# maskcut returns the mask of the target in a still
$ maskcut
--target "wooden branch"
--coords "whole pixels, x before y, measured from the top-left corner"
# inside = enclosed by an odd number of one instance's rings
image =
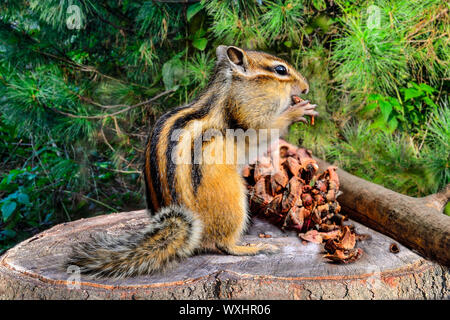
[[[391,237],[408,247],[427,257],[447,266],[450,266],[450,218],[442,213],[443,208],[450,198],[450,184],[440,192],[426,197],[416,198],[403,195],[355,176],[341,169],[336,170],[341,184],[340,189],[343,193],[338,199],[344,211],[348,212],[350,217]],[[315,158],[322,170],[330,165],[321,159]]]
[[[117,115],[128,111],[134,108],[140,107],[144,105],[148,104],[160,98],[161,97],[166,95],[175,91],[174,89],[170,89],[170,90],[165,91],[148,100],[135,104],[136,105],[126,106],[125,108],[115,112],[107,114],[96,115],[92,116],[87,116],[77,115],[65,112],[57,109],[51,108],[50,109],[55,112],[72,118],[89,119],[104,119],[108,117],[116,116]],[[107,109],[114,108],[122,105],[113,105],[111,106],[103,106]]]

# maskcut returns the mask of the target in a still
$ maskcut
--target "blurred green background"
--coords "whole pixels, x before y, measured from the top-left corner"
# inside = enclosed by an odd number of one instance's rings
[[[444,1],[375,0],[371,1],[313,0],[260,1],[253,0],[207,1],[55,0],[0,0],[0,253],[25,238],[57,223],[105,213],[145,208],[142,175],[143,152],[149,128],[163,112],[193,99],[206,84],[214,65],[216,45],[225,44],[271,52],[289,61],[309,80],[311,88],[308,99],[319,105],[320,116],[313,127],[298,123],[291,127],[288,141],[308,147],[317,155],[359,176],[410,196],[422,196],[433,193],[449,183],[450,133],[449,84],[449,4]]]

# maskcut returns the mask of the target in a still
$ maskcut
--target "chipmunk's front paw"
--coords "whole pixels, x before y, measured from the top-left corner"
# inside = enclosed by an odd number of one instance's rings
[[[313,117],[318,116],[318,112],[314,109],[318,106],[315,104],[310,104],[309,100],[303,100],[297,96],[293,96],[293,100],[295,104],[291,106],[292,110],[295,110],[294,114],[297,114],[297,117],[293,120],[296,122],[300,121],[306,123],[308,123],[305,117],[303,116],[309,116]]]

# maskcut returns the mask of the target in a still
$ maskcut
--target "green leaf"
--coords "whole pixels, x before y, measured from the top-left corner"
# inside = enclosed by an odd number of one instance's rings
[[[387,121],[392,111],[392,105],[389,103],[385,101],[379,101],[379,103],[380,109],[382,113],[385,120]]]
[[[403,122],[407,122],[406,118],[402,115],[400,114],[396,116],[397,120],[399,120]]]
[[[206,34],[206,30],[202,28],[200,28],[200,29],[196,31],[193,37],[194,40],[200,38],[204,37]]]
[[[419,123],[417,114],[413,112],[414,113],[410,113],[410,118],[414,124],[418,125]]]
[[[105,181],[110,179],[114,176],[113,175],[111,172],[107,172],[109,173],[102,174],[98,176],[98,178]]]
[[[18,175],[22,173],[22,171],[17,169],[14,169],[10,171],[6,179],[6,183],[8,183],[8,184],[15,180],[15,179]]]
[[[312,3],[315,8],[320,11],[326,9],[326,2],[323,0],[312,0]]]
[[[386,122],[384,118],[385,117],[380,116],[379,117],[375,119],[373,123],[368,126],[372,129],[379,129],[384,130],[386,127]]]
[[[384,97],[378,94],[371,94],[368,96],[368,100],[371,101],[385,100],[383,99]]]
[[[181,60],[179,58],[175,57],[164,64],[162,68],[162,76],[163,80],[166,90],[176,89],[174,88],[178,85],[177,84],[176,82],[180,81],[183,77],[184,75],[184,71]]]
[[[396,128],[397,130],[398,125],[398,121],[396,117],[391,117],[388,122],[388,125],[390,129],[390,132],[393,132]]]
[[[187,19],[188,23],[197,13],[203,9],[203,4],[200,2],[189,6],[186,12]]]
[[[437,91],[436,89],[424,83],[423,83],[419,85],[419,88],[423,91],[429,94],[432,94]]]
[[[378,107],[378,104],[375,102],[371,102],[373,103],[369,103],[362,109],[362,113],[364,114]]]
[[[293,41],[288,41],[290,40],[286,41],[285,40],[284,44],[287,48],[291,48],[293,43],[291,42]]]
[[[19,193],[17,196],[17,198],[18,202],[25,205],[30,204],[28,195],[25,193]]]
[[[14,230],[6,229],[7,230],[2,230],[0,233],[1,238],[12,238],[16,236],[16,232]]]
[[[194,47],[201,51],[203,51],[206,47],[208,40],[205,38],[197,38],[199,39],[194,39],[193,43],[192,43]]]
[[[423,93],[421,91],[411,88],[407,88],[403,90],[404,92],[404,100],[407,101],[414,98],[421,96]]]
[[[1,210],[2,211],[3,221],[6,222],[12,214],[16,208],[17,206],[16,202],[12,201],[8,201],[8,202],[3,203]]]
[[[427,105],[436,109],[439,107],[428,97],[424,97],[423,100]]]
[[[410,104],[406,104],[405,107],[405,108],[407,112],[413,112],[411,111],[415,110],[415,106]]]
[[[403,107],[399,102],[397,99],[393,98],[391,98],[389,102],[390,102],[390,103],[394,109],[395,110],[401,112],[403,111]]]
[[[449,204],[448,202],[444,208],[444,213],[448,216],[450,216],[450,201]]]

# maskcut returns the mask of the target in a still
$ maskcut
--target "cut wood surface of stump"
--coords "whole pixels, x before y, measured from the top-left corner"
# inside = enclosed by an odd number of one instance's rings
[[[350,220],[359,234],[369,234],[371,239],[358,242],[358,247],[363,249],[364,255],[353,264],[336,264],[323,258],[323,245],[312,243],[303,243],[294,232],[283,232],[278,228],[262,220],[254,218],[247,234],[243,239],[244,243],[266,242],[281,246],[281,252],[273,255],[262,255],[241,257],[212,253],[197,255],[182,261],[164,273],[117,280],[106,279],[94,280],[82,275],[77,283],[77,273],[69,274],[60,267],[68,256],[72,243],[88,240],[93,233],[105,231],[110,234],[117,235],[142,228],[149,221],[145,210],[100,216],[58,225],[15,246],[0,257],[0,298],[5,299],[268,299],[449,299],[450,276],[448,268],[425,259],[390,238]],[[398,253],[391,252],[392,243],[396,244]],[[270,236],[261,238],[261,234]]]

